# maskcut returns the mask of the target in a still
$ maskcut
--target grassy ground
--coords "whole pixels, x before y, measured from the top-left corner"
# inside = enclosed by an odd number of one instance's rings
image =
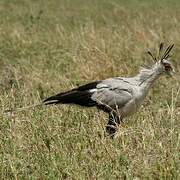
[[[22,107],[38,103],[46,97],[58,92],[92,81],[114,76],[130,76],[137,73],[139,66],[149,62],[145,52],[146,47],[156,52],[159,42],[175,43],[172,60],[177,72],[175,80],[162,77],[153,88],[140,111],[126,121],[119,131],[118,137],[113,140],[104,137],[104,129],[107,119],[106,115],[102,112],[98,112],[94,109],[84,109],[74,106],[39,107],[25,111],[13,113],[9,116],[0,115],[0,179],[129,179],[180,179],[180,138],[179,134],[180,106],[180,78],[179,74],[180,62],[179,56],[180,46],[180,4],[178,0],[145,1],[93,0],[54,0],[50,1],[36,0],[0,0],[0,91],[1,113],[6,109]]]

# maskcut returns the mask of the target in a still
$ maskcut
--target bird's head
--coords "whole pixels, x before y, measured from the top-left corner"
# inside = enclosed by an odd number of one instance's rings
[[[163,59],[159,62],[162,67],[162,72],[170,76],[172,76],[175,71],[170,61],[166,59]]]
[[[172,49],[174,45],[174,44],[168,46],[164,52],[163,51],[163,46],[164,46],[162,42],[159,47],[159,52],[158,57],[154,57],[150,51],[148,51],[148,54],[152,57],[155,62],[154,66],[152,67],[155,68],[158,72],[158,73],[162,74],[166,74],[170,76],[172,76],[175,71],[171,62],[170,61],[170,56],[169,54]]]

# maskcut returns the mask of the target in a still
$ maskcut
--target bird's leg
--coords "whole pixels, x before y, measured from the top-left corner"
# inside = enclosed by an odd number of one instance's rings
[[[122,120],[121,120],[120,116],[116,113],[114,112],[110,112],[109,115],[109,119],[108,123],[106,127],[106,132],[113,138],[117,130],[118,126]]]

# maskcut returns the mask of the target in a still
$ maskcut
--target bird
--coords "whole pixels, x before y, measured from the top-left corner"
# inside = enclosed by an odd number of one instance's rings
[[[153,60],[153,64],[149,67],[141,67],[138,74],[133,77],[117,77],[109,78],[104,80],[94,81],[84,85],[69,90],[64,92],[59,93],[48,98],[43,101],[44,105],[59,104],[72,104],[79,105],[85,107],[96,107],[101,110],[108,114],[108,122],[105,129],[107,135],[113,138],[117,132],[119,126],[124,119],[129,116],[136,112],[142,104],[149,91],[153,85],[156,80],[162,75],[167,75],[171,76],[175,73],[174,68],[170,60],[170,53],[174,45],[174,44],[170,45],[165,48],[164,43],[160,43],[159,47],[159,51],[156,57],[153,55],[149,49],[147,52]]]

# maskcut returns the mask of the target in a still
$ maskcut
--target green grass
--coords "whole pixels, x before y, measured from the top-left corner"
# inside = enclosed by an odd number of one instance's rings
[[[178,0],[145,1],[93,0],[53,0],[49,1],[37,0],[1,0],[0,5],[0,95],[1,108],[0,127],[0,179],[130,179],[180,179],[180,154],[179,137],[180,103],[179,86],[180,78],[179,73],[180,63],[179,59],[180,43],[180,17],[179,10],[180,4]],[[122,127],[120,127],[118,136],[113,140],[104,137],[104,129],[107,119],[105,114],[94,109],[85,109],[74,106],[65,106],[39,107],[25,111],[13,113],[8,116],[2,114],[4,110],[11,108],[17,108],[39,103],[43,99],[58,92],[92,81],[114,76],[131,76],[137,73],[139,66],[148,63],[149,59],[144,52],[148,48],[156,52],[158,46],[161,41],[168,43],[175,43],[172,61],[177,71],[176,80],[162,77],[154,86],[140,111],[126,120]]]

